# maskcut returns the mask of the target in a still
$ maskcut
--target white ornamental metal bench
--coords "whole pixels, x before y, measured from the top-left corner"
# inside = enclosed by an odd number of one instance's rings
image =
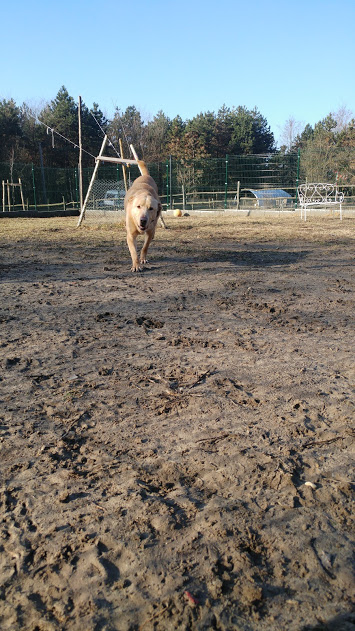
[[[339,212],[341,221],[342,219],[342,203],[344,200],[344,193],[340,191],[339,192],[336,184],[321,183],[306,183],[308,184],[303,184],[298,187],[298,199],[301,210],[301,216],[306,222],[306,212],[312,209],[324,211],[330,208]]]

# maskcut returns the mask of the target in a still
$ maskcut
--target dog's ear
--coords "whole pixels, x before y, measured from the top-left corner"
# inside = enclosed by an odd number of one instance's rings
[[[159,216],[161,213],[162,209],[162,205],[159,201],[158,206],[157,216]]]
[[[127,196],[127,193],[126,196],[125,200],[126,204],[129,202],[131,202],[134,197],[134,193],[131,193],[131,194]]]

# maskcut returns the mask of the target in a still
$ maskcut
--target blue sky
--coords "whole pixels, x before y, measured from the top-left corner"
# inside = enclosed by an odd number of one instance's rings
[[[49,0],[16,0],[16,13],[10,3],[3,3],[1,11],[1,38],[2,60],[0,72],[0,99],[13,98],[19,106],[25,101],[35,107],[52,100],[63,84],[75,101],[80,94],[88,108],[96,101],[108,118],[112,116],[116,106],[123,110],[134,104],[147,120],[161,110],[172,119],[178,114],[185,120],[201,112],[216,111],[224,104],[230,107],[243,105],[251,109],[256,106],[267,120],[277,140],[288,117],[310,125],[342,107],[355,112],[355,0],[300,0],[296,1],[267,0],[179,0],[131,0],[63,0],[56,2]]]

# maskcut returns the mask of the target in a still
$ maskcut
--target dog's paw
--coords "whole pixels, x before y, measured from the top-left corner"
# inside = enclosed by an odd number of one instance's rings
[[[133,272],[140,272],[142,271],[142,267],[137,263],[137,264],[132,265],[131,270]]]
[[[140,262],[141,265],[144,265],[148,263],[149,261],[146,259],[141,259]]]

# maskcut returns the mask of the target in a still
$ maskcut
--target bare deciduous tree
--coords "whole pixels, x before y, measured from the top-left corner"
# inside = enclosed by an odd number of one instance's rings
[[[344,105],[341,105],[336,112],[332,113],[333,117],[337,123],[337,125],[335,129],[335,133],[339,133],[343,131],[347,128],[350,122],[355,116],[355,114]]]
[[[280,138],[280,143],[287,151],[291,151],[295,140],[297,136],[301,134],[305,126],[304,123],[295,120],[294,116],[290,116],[285,123],[281,131]]]

